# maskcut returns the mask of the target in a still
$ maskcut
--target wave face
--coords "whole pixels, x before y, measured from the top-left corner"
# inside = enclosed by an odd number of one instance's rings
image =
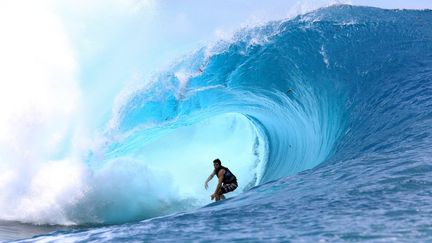
[[[57,232],[35,240],[121,240],[125,239],[199,241],[211,239],[216,240],[276,241],[361,240],[407,241],[431,239],[430,222],[432,207],[432,149],[432,11],[402,11],[340,5],[322,9],[289,20],[273,22],[257,28],[240,31],[231,42],[222,42],[195,52],[156,77],[150,85],[131,90],[117,101],[106,137],[107,141],[99,153],[90,152],[84,161],[101,182],[121,178],[125,196],[112,207],[98,203],[105,211],[96,214],[104,223],[120,222],[188,209],[202,204],[208,193],[202,193],[199,188],[211,170],[211,160],[222,151],[233,151],[220,157],[242,179],[236,196],[189,212],[145,220],[140,222],[76,232]],[[81,210],[104,196],[94,193],[87,203],[80,203]],[[146,180],[138,180],[140,172],[146,174]],[[140,190],[146,190],[141,202]],[[140,158],[146,158],[142,164]]]

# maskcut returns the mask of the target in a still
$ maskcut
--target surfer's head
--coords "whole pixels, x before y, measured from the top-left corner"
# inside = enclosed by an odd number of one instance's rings
[[[221,166],[221,161],[219,159],[215,159],[213,162],[214,167],[217,168],[220,166]]]

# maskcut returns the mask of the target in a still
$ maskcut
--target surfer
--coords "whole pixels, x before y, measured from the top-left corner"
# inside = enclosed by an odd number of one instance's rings
[[[215,190],[214,194],[211,195],[211,200],[220,201],[218,200],[225,199],[225,198],[224,194],[235,190],[238,186],[237,180],[234,174],[227,168],[221,165],[221,161],[218,159],[213,160],[214,170],[208,178],[205,183],[205,189],[208,189],[208,183],[216,174],[218,178],[218,183]]]

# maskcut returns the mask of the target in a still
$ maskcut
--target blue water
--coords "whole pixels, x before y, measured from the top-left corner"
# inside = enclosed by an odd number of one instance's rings
[[[356,240],[409,242],[432,241],[432,11],[392,10],[342,5],[321,9],[292,19],[272,22],[263,26],[239,31],[233,39],[197,50],[155,77],[150,84],[131,90],[117,103],[104,136],[109,138],[101,149],[89,151],[83,159],[100,187],[66,210],[67,219],[78,224],[94,224],[89,230],[64,230],[29,239],[45,241],[148,241],[159,240],[183,242],[216,240],[253,242],[258,241],[347,241]],[[211,160],[218,157],[239,177],[239,189],[224,201],[208,204],[211,191],[202,193],[203,182],[211,170]],[[113,194],[117,199],[106,202]]]

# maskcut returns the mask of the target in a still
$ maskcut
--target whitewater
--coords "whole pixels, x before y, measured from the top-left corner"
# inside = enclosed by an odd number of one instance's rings
[[[335,241],[386,241],[407,242],[432,240],[432,148],[432,10],[393,10],[345,5],[335,5],[289,19],[269,22],[261,26],[239,30],[232,38],[196,50],[179,60],[144,84],[120,90],[108,117],[93,130],[79,133],[93,135],[91,146],[77,148],[73,146],[77,133],[71,132],[61,139],[61,149],[52,150],[41,145],[43,160],[20,169],[26,173],[17,177],[15,165],[7,162],[18,158],[5,147],[0,150],[1,173],[0,220],[24,226],[33,225],[44,228],[44,234],[19,241],[180,241],[294,241],[298,242]],[[218,157],[238,178],[240,187],[223,201],[210,203],[213,184],[207,192],[203,183],[212,170],[212,160]]]

